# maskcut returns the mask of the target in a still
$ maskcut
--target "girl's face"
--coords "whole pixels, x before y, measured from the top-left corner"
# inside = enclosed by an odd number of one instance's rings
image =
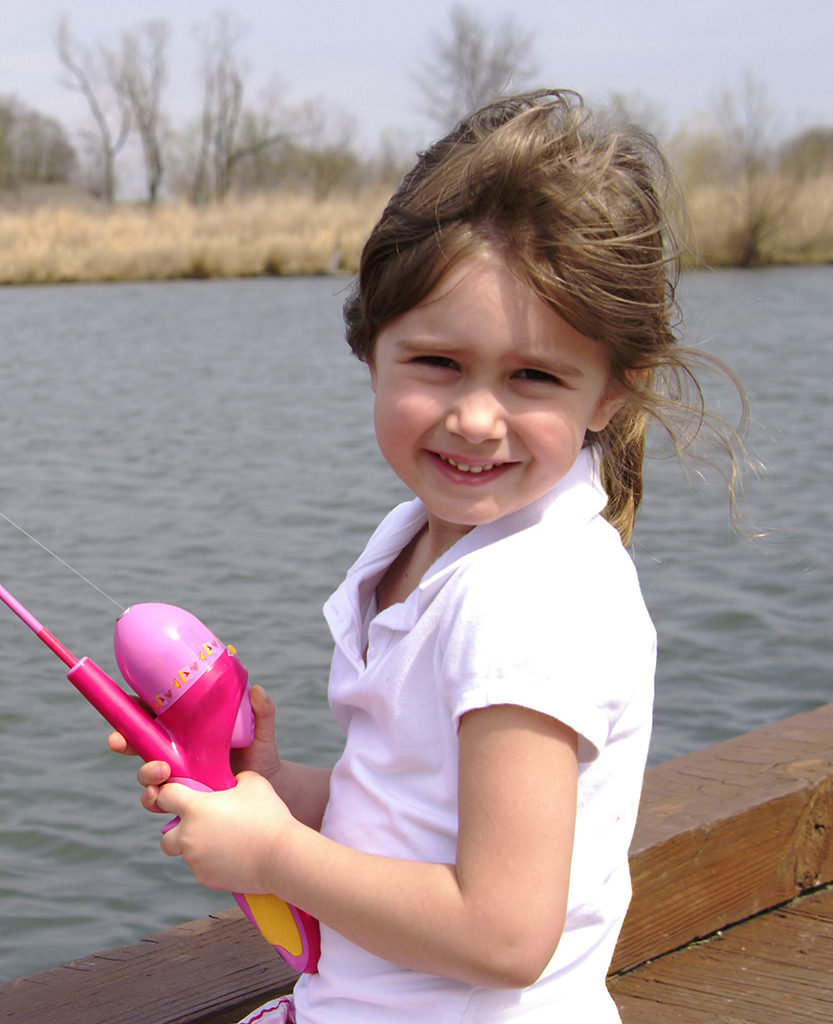
[[[562,480],[576,460],[587,430],[601,431],[623,400],[619,386],[611,379],[607,356],[601,344],[580,334],[512,274],[501,260],[488,252],[468,258],[452,269],[423,302],[385,324],[378,336],[371,366],[378,444],[391,467],[427,507],[435,557],[475,526],[488,523],[531,504]]]

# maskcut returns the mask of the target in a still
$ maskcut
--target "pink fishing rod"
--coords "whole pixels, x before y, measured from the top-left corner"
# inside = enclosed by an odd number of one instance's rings
[[[117,621],[114,640],[115,659],[124,678],[142,700],[139,704],[90,658],[77,658],[1,585],[0,598],[69,668],[67,678],[145,760],[163,760],[171,766],[172,780],[200,790],[224,790],[237,785],[230,766],[230,750],[249,746],[254,736],[254,718],[249,697],[248,673],[232,647],[223,645],[203,623],[184,609],[165,604],[136,604],[123,613]],[[315,972],[321,945],[317,920],[274,896],[233,894],[244,913],[274,947],[298,971]]]
[[[42,624],[0,584],[0,598],[68,667],[72,668],[78,661],[72,653],[45,628]]]

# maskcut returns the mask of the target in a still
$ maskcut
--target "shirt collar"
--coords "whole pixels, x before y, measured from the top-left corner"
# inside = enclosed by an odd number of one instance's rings
[[[416,620],[463,558],[484,547],[539,524],[544,524],[548,532],[560,530],[568,523],[588,522],[601,512],[608,500],[600,481],[600,455],[596,449],[587,447],[582,450],[570,471],[552,490],[528,506],[491,523],[475,527],[458,541],[431,566],[408,601],[380,613],[387,619],[396,619],[400,628],[410,628],[409,624]],[[388,515],[370,539],[363,554],[351,568],[341,586],[325,605],[324,612],[334,637],[340,635],[342,640],[351,632],[360,635],[362,612],[384,572],[398,554],[427,521],[427,512],[421,499],[414,499],[398,506]]]

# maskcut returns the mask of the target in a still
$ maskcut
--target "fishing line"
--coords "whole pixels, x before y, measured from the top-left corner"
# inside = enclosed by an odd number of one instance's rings
[[[7,515],[0,510],[0,517],[21,533],[32,542],[104,597],[119,609],[122,614],[127,609],[87,577],[35,537]]]

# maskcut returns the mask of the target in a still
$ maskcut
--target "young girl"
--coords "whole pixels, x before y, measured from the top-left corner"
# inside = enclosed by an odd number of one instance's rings
[[[416,498],[390,512],[324,610],[335,641],[329,692],[333,711],[346,736],[345,751],[331,773],[280,760],[275,740],[274,707],[259,687],[253,690],[258,735],[240,761],[239,785],[212,795],[166,784],[168,766],[151,762],[140,769],[144,806],[182,819],[161,841],[166,854],[183,856],[203,885],[240,892],[276,894],[321,920],[320,971],[302,978],[293,996],[265,1006],[249,1020],[381,1024],[581,1021],[596,1024],[619,1020],[604,979],[630,897],[628,862],[650,732],[656,638],[626,549],[641,496],[645,433],[651,414],[667,428],[692,374],[672,331],[674,253],[664,212],[665,164],[648,135],[592,120],[573,93],[544,93],[504,100],[472,116],[422,156],[389,204],[365,246],[358,285],[345,306],[348,341],[369,369],[379,447]],[[705,413],[694,403],[695,434]]]

